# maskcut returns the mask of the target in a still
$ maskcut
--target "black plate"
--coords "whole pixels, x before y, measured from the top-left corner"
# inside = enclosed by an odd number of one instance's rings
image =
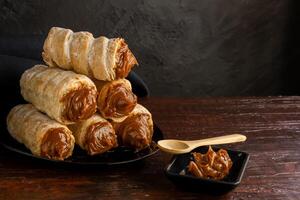
[[[226,149],[233,163],[232,167],[229,173],[225,178],[221,180],[217,180],[201,178],[196,177],[185,173],[187,175],[181,175],[186,169],[189,163],[192,159],[192,155],[190,153],[178,155],[174,156],[170,162],[165,169],[165,173],[168,178],[176,184],[185,189],[189,189],[194,191],[198,191],[212,193],[216,194],[225,192],[236,187],[240,183],[244,173],[247,163],[249,159],[249,154],[244,152],[233,150]],[[208,149],[207,145],[206,147],[199,147],[191,152],[197,152],[206,153]],[[216,147],[212,147],[214,151],[221,149]]]
[[[126,164],[142,160],[154,154],[159,150],[157,146],[157,141],[163,139],[163,135],[160,129],[154,124],[154,131],[152,144],[149,147],[138,152],[126,147],[119,147],[115,149],[100,155],[92,156],[87,155],[85,151],[82,150],[76,145],[74,149],[73,155],[69,158],[63,161],[53,160],[36,156],[31,153],[24,145],[19,143],[11,137],[7,131],[1,133],[0,142],[5,148],[12,151],[20,154],[38,159],[43,160],[59,163],[73,164],[86,165],[115,165]]]

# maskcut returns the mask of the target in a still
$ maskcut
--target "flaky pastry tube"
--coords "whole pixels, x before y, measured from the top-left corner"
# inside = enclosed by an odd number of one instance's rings
[[[117,134],[120,145],[127,146],[132,148],[136,150],[140,150],[145,148],[149,146],[150,145],[152,141],[153,131],[153,122],[151,113],[144,107],[142,105],[138,104],[137,104],[133,111],[132,111],[124,121],[120,122],[113,122],[113,125]]]
[[[25,71],[22,76],[20,81],[21,93],[25,100],[32,103],[36,108],[43,112],[47,113],[48,116],[64,124],[71,124],[81,120],[87,119],[95,113],[97,105],[96,106],[97,90],[95,84],[87,77],[83,75],[77,74],[71,71],[67,71],[57,68],[49,67],[42,65],[37,65]]]
[[[69,125],[69,127],[73,132],[74,137],[75,135],[75,140],[78,145],[90,155],[102,154],[103,153],[109,150],[118,146],[117,139],[117,137],[113,128],[111,124],[106,120],[96,113],[90,118],[84,121],[77,123],[78,124]]]
[[[73,70],[78,73],[80,73],[99,80],[108,81],[126,77],[133,66],[138,64],[136,59],[128,47],[128,46],[123,38],[115,38],[109,39],[103,36],[96,38],[94,38],[92,34],[88,32],[73,32],[72,30],[58,27],[52,27],[49,32],[47,37],[44,43],[42,56],[45,62],[50,66],[54,66],[69,70]]]
[[[50,118],[46,115],[40,112],[31,104],[21,104],[23,105],[18,105],[11,109],[7,117],[7,127],[10,134],[15,139],[19,142],[24,144],[34,155],[51,159],[58,160],[63,160],[71,156],[73,151],[75,140],[70,130],[66,126],[61,124]]]
[[[100,81],[94,81],[98,91],[97,104],[98,110],[104,118],[112,119],[119,122],[124,120],[129,113],[134,109],[137,103],[137,97],[132,91],[131,83],[125,79],[120,79],[108,82]]]

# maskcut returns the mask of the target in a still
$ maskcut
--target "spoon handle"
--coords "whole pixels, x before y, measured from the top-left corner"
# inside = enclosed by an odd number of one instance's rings
[[[245,141],[247,139],[246,136],[239,134],[230,134],[232,135],[227,135],[223,136],[215,137],[204,139],[192,141],[186,141],[186,142],[190,147],[194,147],[195,148],[201,146],[213,145],[224,144],[230,143],[241,142]]]

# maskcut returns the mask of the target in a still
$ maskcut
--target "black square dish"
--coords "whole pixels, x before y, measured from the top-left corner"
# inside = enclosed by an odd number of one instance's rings
[[[165,173],[168,178],[180,187],[184,189],[188,189],[194,191],[205,192],[217,194],[221,194],[235,187],[240,183],[244,173],[247,163],[249,159],[249,154],[244,152],[233,150],[226,149],[233,163],[232,167],[229,172],[229,173],[224,179],[220,180],[216,180],[196,177],[188,174],[184,173],[189,163],[192,159],[191,153],[183,154],[174,156],[170,162],[165,169]],[[208,147],[207,146],[203,147],[200,147],[192,151],[193,152],[207,153]],[[214,151],[217,151],[221,148],[212,147]]]

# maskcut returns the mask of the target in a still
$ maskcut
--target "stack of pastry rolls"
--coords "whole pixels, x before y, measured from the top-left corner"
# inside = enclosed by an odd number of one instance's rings
[[[96,155],[104,153],[118,146],[126,146],[138,151],[147,147],[151,144],[153,132],[152,114],[144,107],[137,103],[137,97],[132,91],[131,84],[125,78],[134,66],[138,64],[136,59],[122,38],[109,39],[105,37],[94,38],[90,32],[75,32],[66,28],[52,27],[49,32],[44,44],[42,56],[46,65],[36,65],[24,72],[20,80],[21,94],[28,104],[18,105],[11,109],[7,117],[7,128],[12,137],[27,147],[34,155],[57,160],[64,160],[72,155],[75,143],[90,155]]]

